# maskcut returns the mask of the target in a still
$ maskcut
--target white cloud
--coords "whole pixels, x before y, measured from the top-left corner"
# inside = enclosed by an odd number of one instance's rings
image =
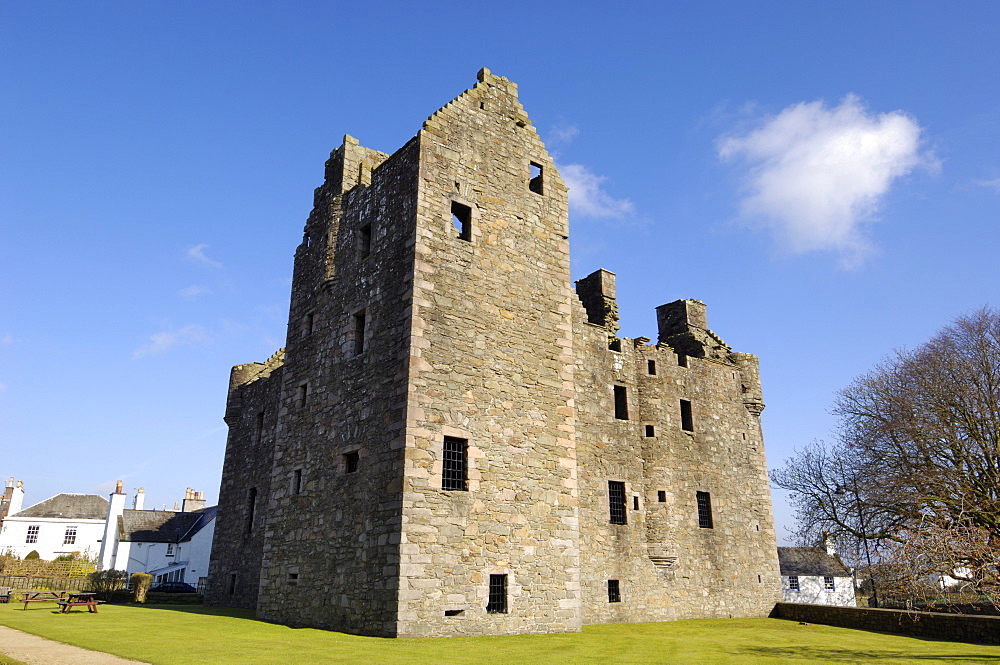
[[[210,293],[210,290],[205,287],[197,285],[192,285],[179,291],[179,295],[183,298],[189,300],[193,299],[200,295]]]
[[[558,165],[559,171],[565,183],[569,188],[569,202],[571,213],[593,218],[621,218],[634,212],[634,207],[631,201],[627,199],[615,199],[604,190],[602,184],[607,178],[593,173],[583,165],[578,164]]]
[[[212,267],[222,267],[221,263],[212,259],[205,255],[204,250],[210,246],[206,244],[200,244],[195,246],[191,247],[186,250],[186,255],[188,259]]]
[[[131,356],[136,359],[152,355],[161,355],[177,345],[187,344],[200,342],[205,340],[206,336],[202,327],[196,324],[192,324],[176,330],[168,330],[155,333],[149,337],[149,343],[136,350]]]
[[[877,114],[868,112],[858,97],[849,94],[837,106],[829,108],[821,101],[796,104],[765,120],[758,128],[743,135],[724,138],[718,142],[718,154],[724,160],[742,159],[747,166],[746,193],[741,203],[741,211],[745,217],[771,229],[785,248],[794,253],[831,249],[839,251],[846,266],[858,265],[873,249],[863,230],[864,223],[873,221],[880,204],[894,181],[920,166],[934,167],[937,162],[929,155],[920,153],[920,127],[914,119],[901,111]]]
[[[1000,178],[992,180],[980,180],[976,181],[977,185],[988,188],[1000,193]]]
[[[572,142],[579,134],[579,127],[560,120],[548,133],[549,143],[563,144]]]

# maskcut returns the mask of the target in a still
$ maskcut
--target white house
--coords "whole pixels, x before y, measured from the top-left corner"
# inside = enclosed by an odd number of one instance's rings
[[[827,537],[823,547],[777,547],[784,602],[856,607],[855,590],[852,571],[839,559],[831,541]]]
[[[0,525],[0,552],[8,552],[22,558],[35,550],[41,559],[51,560],[59,556],[77,552],[93,556],[99,552],[104,531],[106,515],[108,511],[108,501],[99,495],[61,493],[22,510],[24,491],[20,481],[15,488],[11,477],[4,495],[3,510],[7,512]]]

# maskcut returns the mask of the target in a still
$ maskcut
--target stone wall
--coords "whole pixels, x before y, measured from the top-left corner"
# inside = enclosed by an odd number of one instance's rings
[[[888,632],[935,639],[988,644],[1000,644],[1000,616],[978,616],[872,608],[858,608],[790,603],[777,603],[771,616],[778,618],[871,631]]]

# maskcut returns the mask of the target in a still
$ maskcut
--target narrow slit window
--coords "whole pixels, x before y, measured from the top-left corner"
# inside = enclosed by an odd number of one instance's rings
[[[534,162],[530,162],[529,190],[537,194],[543,194],[543,166]]]
[[[291,490],[291,494],[296,495],[301,494],[302,484],[302,469],[295,469],[292,475]]]
[[[657,491],[657,498],[658,502],[666,502],[666,491],[662,490]]]
[[[264,428],[265,412],[261,411],[257,413],[254,434],[254,440],[259,442],[262,436]]]
[[[257,488],[249,488],[247,498],[245,530],[247,534],[252,533],[254,528],[254,523],[257,495]]]
[[[471,207],[452,200],[451,207],[451,213],[453,225],[458,234],[458,238],[467,241],[471,241],[472,237],[472,212]]]
[[[355,473],[359,467],[360,458],[359,451],[351,451],[343,455],[344,462],[345,473]]]
[[[507,574],[491,574],[489,577],[489,590],[488,601],[486,611],[491,614],[508,613],[507,602]]]
[[[714,528],[710,493],[700,491],[696,493],[699,527],[709,529]]]
[[[608,481],[608,489],[610,516],[610,523],[623,525],[627,524],[625,486],[624,482],[620,481]]]
[[[651,359],[647,361],[647,371],[648,375],[656,375],[656,361]]]
[[[678,354],[677,358],[677,362],[678,366],[683,367],[688,367],[688,359],[687,355],[683,354]]]
[[[452,437],[445,437],[443,447],[442,486],[442,490],[468,491],[467,479],[468,463],[468,440]]]
[[[634,494],[633,499],[633,510],[638,511],[640,508],[640,503],[639,496]]]
[[[366,257],[371,253],[372,233],[371,224],[363,225],[359,230],[358,245],[360,257],[362,258]]]
[[[307,402],[308,394],[308,384],[304,383],[299,386],[296,399],[296,404],[298,408],[302,408],[306,406]]]
[[[367,318],[366,309],[354,315],[354,348],[355,356],[363,354],[365,349],[365,338]]]
[[[626,387],[615,385],[614,388],[614,411],[616,419],[625,420],[629,418]]]
[[[680,404],[681,426],[684,431],[694,432],[692,408],[692,403],[688,400],[681,399]]]
[[[621,602],[620,585],[620,581],[616,579],[610,579],[607,581],[608,591],[608,603],[616,603]]]
[[[315,317],[314,313],[311,312],[306,314],[303,318],[301,327],[302,337],[307,337],[313,333],[314,323]]]
[[[655,435],[655,426],[651,425],[645,425],[645,436],[648,437],[654,437]]]
[[[237,573],[231,573],[229,583],[228,591],[228,595],[234,595],[236,590],[237,578]]]

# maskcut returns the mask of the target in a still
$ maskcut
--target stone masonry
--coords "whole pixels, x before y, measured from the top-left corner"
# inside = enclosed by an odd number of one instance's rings
[[[439,636],[576,631],[585,623],[635,622],[698,617],[766,616],[781,593],[759,414],[763,408],[756,356],[734,352],[707,327],[705,305],[692,299],[658,307],[658,341],[619,339],[614,274],[600,270],[570,286],[567,189],[517,98],[517,85],[482,69],[478,83],[431,116],[418,134],[392,156],[362,147],[350,135],[332,154],[296,253],[286,348],[264,363],[236,366],[232,373],[225,420],[230,426],[206,603],[255,609],[262,620],[379,636]]]

